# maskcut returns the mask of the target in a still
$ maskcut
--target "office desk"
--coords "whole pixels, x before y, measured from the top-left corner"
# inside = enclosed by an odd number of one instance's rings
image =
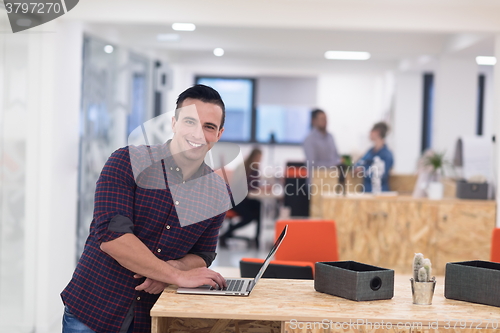
[[[444,299],[444,277],[437,277],[437,284],[432,305],[413,305],[409,277],[397,275],[395,281],[395,293],[393,299],[367,302],[357,302],[314,291],[313,280],[292,280],[262,279],[249,297],[186,295],[175,294],[176,286],[167,287],[151,311],[153,333],[180,332],[279,332],[285,333],[328,332],[435,332],[467,332],[476,331],[485,333],[500,332],[500,308],[452,300]],[[465,326],[467,330],[459,330]]]

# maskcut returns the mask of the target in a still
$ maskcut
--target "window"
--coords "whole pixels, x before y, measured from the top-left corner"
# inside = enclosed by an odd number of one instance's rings
[[[226,121],[224,135],[220,138],[224,141],[239,142],[250,142],[288,144],[301,144],[310,130],[310,112],[316,104],[317,78],[313,77],[260,77],[255,79],[251,78],[233,78],[197,76],[196,83],[213,87],[220,93],[226,106]]]
[[[209,77],[196,77],[196,84],[203,84],[211,87],[218,91],[222,98],[226,108],[225,129],[221,141],[244,142],[254,141],[254,136],[252,132],[253,126],[252,125],[254,114],[254,80],[246,78],[231,78]]]
[[[270,142],[272,134],[276,142],[301,144],[309,132],[310,130],[310,114],[311,108],[307,107],[291,106],[290,107],[278,105],[262,105],[257,108],[257,141],[262,143]]]

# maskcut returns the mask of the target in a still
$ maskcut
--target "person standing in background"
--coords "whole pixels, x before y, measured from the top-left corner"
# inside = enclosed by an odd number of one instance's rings
[[[313,178],[311,172],[314,167],[331,167],[338,166],[341,161],[333,136],[327,132],[327,117],[325,112],[320,109],[316,109],[311,112],[311,120],[312,130],[306,138],[303,145],[306,158],[309,176],[309,179]]]
[[[363,183],[366,192],[372,192],[372,174],[368,171],[373,164],[377,156],[384,164],[382,169],[383,171],[381,175],[381,191],[389,191],[389,172],[392,168],[393,164],[393,153],[386,147],[385,138],[389,129],[387,124],[384,122],[379,122],[374,125],[370,133],[370,139],[373,143],[373,147],[369,149],[367,153],[355,164],[355,172],[359,173],[363,171],[364,178]]]

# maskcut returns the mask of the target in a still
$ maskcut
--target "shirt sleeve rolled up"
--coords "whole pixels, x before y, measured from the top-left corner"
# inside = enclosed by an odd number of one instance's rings
[[[114,152],[107,161],[96,184],[94,207],[94,222],[91,230],[97,237],[99,243],[110,241],[119,237],[126,233],[132,233],[134,225],[133,222],[133,209],[135,186],[135,182],[130,163],[129,153],[127,148],[123,148]]]

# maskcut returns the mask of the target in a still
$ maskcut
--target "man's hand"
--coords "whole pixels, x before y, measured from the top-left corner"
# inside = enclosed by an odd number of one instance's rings
[[[215,288],[220,288],[227,287],[226,281],[220,274],[205,267],[201,267],[185,271],[179,271],[180,273],[178,277],[177,285],[180,287],[194,288],[203,285],[209,285]]]
[[[147,279],[141,284],[135,287],[135,290],[141,291],[142,290],[151,294],[158,294],[162,292],[169,285],[166,283],[160,282],[149,278],[145,278]],[[143,278],[143,276],[139,274],[135,274],[134,277],[135,279]]]

